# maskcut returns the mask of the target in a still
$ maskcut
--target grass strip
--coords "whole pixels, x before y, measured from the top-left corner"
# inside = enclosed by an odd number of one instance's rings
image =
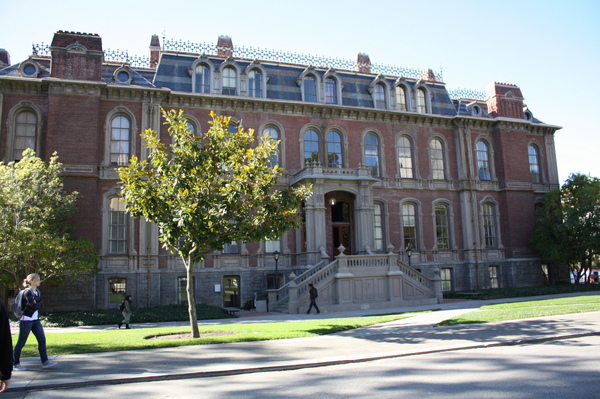
[[[533,301],[525,301],[488,305],[482,306],[479,310],[461,315],[457,317],[449,319],[437,324],[436,326],[450,326],[462,324],[482,323],[532,318],[559,315],[590,312],[600,311],[600,295],[590,295],[586,296],[580,296]]]
[[[46,333],[48,355],[84,354],[89,353],[108,352],[212,344],[257,341],[318,336],[396,320],[412,316],[415,313],[383,316],[367,316],[351,318],[337,318],[287,322],[230,324],[222,325],[200,326],[200,339],[175,339],[153,340],[147,338],[161,335],[189,333],[191,329],[182,327],[146,328],[123,329],[77,332]],[[31,334],[22,352],[22,357],[39,357],[35,337]],[[219,331],[227,335],[218,335]]]

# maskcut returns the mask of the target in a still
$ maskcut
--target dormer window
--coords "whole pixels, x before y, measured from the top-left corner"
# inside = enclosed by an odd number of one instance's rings
[[[303,82],[304,96],[304,101],[307,102],[317,102],[316,80],[315,79],[312,75],[306,75],[304,78]]]
[[[122,83],[126,83],[130,79],[130,75],[126,72],[124,71],[122,71],[118,73],[117,77],[118,81]]]
[[[123,84],[130,84],[132,81],[132,76],[130,71],[126,68],[125,67],[121,67],[116,70],[113,75],[113,79],[116,83]]]
[[[223,83],[222,94],[225,95],[233,95],[231,96],[237,95],[237,71],[232,67],[227,67],[223,69]]]
[[[23,64],[22,64],[20,68],[20,71],[24,76],[29,77],[37,77],[39,73],[39,69],[38,65],[32,62],[27,62]]]

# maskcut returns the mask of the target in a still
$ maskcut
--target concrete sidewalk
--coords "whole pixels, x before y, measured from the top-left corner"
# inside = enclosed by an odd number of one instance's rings
[[[318,337],[226,344],[202,345],[171,348],[50,357],[59,364],[49,369],[42,369],[38,358],[27,358],[20,361],[28,370],[14,372],[9,391],[67,388],[95,385],[207,377],[275,370],[287,370],[347,363],[497,345],[511,345],[600,334],[600,312],[586,313],[493,323],[464,325],[451,327],[433,327],[436,323],[461,314],[477,310],[481,306],[494,303],[544,299],[571,295],[516,298],[507,300],[450,302],[439,305],[404,308],[364,310],[306,315],[268,314],[247,314],[235,319],[216,320],[200,324],[275,322],[337,317],[352,317],[372,314],[397,313],[431,309],[441,310],[383,324]],[[59,329],[63,331],[115,329],[116,325]],[[134,328],[158,326],[155,324],[134,324]],[[163,323],[159,325],[187,325],[187,323]],[[574,295],[598,295],[594,291]],[[48,333],[57,331],[47,328]]]

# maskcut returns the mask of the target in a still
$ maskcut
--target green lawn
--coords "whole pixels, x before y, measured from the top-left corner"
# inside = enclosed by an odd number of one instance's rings
[[[410,317],[411,314],[382,315],[351,318],[343,318],[325,319],[290,322],[234,324],[200,326],[200,339],[171,339],[153,340],[147,338],[162,335],[190,333],[190,328],[178,327],[103,330],[90,332],[54,333],[46,333],[48,355],[58,355],[131,350],[171,347],[223,343],[256,341],[318,336]],[[23,350],[22,357],[39,357],[35,337],[31,334],[26,345]]]
[[[439,323],[438,326],[448,326],[471,323],[480,323],[531,318],[567,314],[591,312],[600,311],[600,295],[588,295],[544,300],[515,302],[482,306],[478,311],[468,313]]]

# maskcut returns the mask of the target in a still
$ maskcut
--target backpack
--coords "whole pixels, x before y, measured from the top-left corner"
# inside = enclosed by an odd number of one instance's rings
[[[13,307],[13,313],[16,317],[20,319],[23,315],[22,301],[24,292],[25,292],[25,289],[19,291],[14,300]]]
[[[120,311],[124,311],[126,307],[125,306],[125,301],[122,301],[120,305],[119,304],[118,308]]]

